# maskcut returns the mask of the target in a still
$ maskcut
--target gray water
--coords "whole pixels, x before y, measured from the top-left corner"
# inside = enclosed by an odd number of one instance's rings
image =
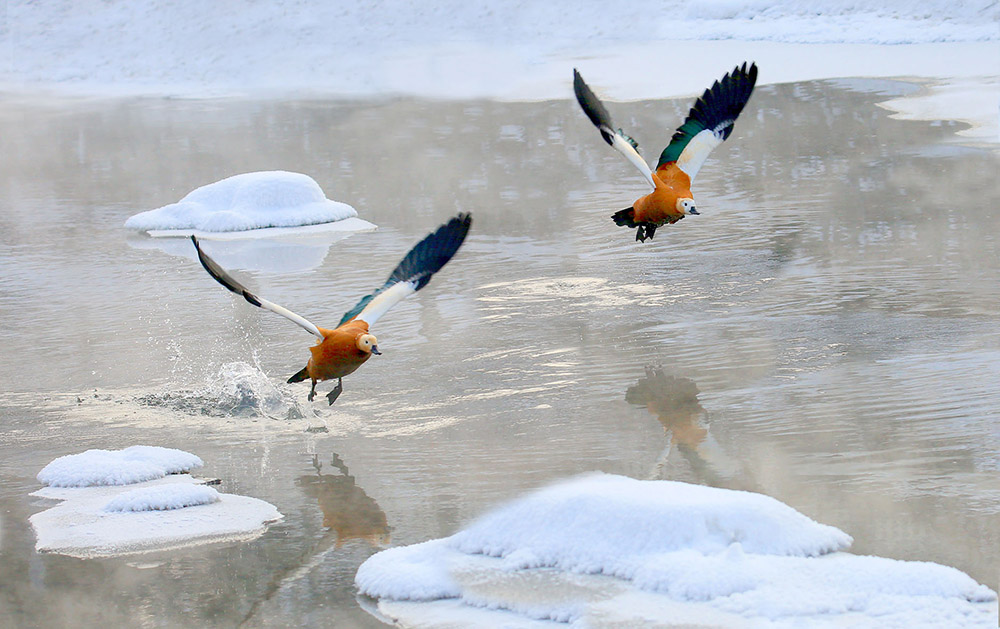
[[[357,603],[352,580],[358,564],[379,549],[449,535],[486,509],[553,480],[592,470],[649,478],[667,478],[761,491],[855,536],[854,552],[948,564],[997,589],[1000,513],[1000,186],[997,153],[960,145],[953,134],[961,124],[893,121],[876,103],[914,90],[905,84],[871,80],[803,83],[758,88],[730,141],[714,153],[694,184],[701,216],[686,219],[641,245],[608,218],[644,192],[634,169],[607,147],[574,103],[269,100],[80,99],[7,96],[0,110],[0,626],[382,626]],[[473,231],[460,253],[420,294],[394,308],[375,328],[383,354],[349,377],[335,407],[305,401],[308,386],[283,383],[304,364],[312,338],[294,325],[232,297],[205,275],[187,244],[128,235],[120,224],[133,213],[175,201],[196,187],[236,173],[277,169],[305,172],[381,229],[336,241],[208,243],[207,248],[262,295],[328,327],[384,278],[416,240],[460,210],[474,213]],[[207,461],[198,475],[223,479],[222,490],[268,500],[286,516],[255,541],[112,559],[82,560],[36,553],[28,517],[49,504],[31,496],[39,469],[59,455],[142,443],[185,449]],[[650,156],[659,152],[691,102],[611,103],[612,114]]]

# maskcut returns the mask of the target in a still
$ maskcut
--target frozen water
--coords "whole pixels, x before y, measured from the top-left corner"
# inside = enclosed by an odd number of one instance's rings
[[[177,475],[128,487],[102,486],[75,488],[44,488],[31,495],[62,501],[58,505],[31,516],[30,521],[37,537],[36,550],[80,557],[115,556],[175,548],[218,541],[253,539],[263,533],[268,523],[281,519],[282,515],[271,505],[258,499],[215,492],[215,500],[211,500],[210,488],[195,485],[196,480],[187,475]]]
[[[176,203],[134,215],[125,222],[126,228],[144,231],[191,230],[198,232],[235,232],[280,227],[297,227],[341,221],[357,217],[357,211],[347,204],[329,200],[315,180],[304,174],[279,171],[267,171],[236,175],[195,189]],[[363,221],[350,223],[349,229],[363,230],[373,226]]]
[[[996,594],[956,569],[927,562],[909,562],[837,552],[849,546],[852,538],[835,528],[819,524],[777,500],[759,494],[665,481],[639,481],[619,476],[588,474],[544,488],[486,515],[451,537],[379,552],[360,566],[355,580],[362,594],[384,600],[379,612],[405,624],[432,615],[458,623],[480,617],[483,608],[515,612],[525,619],[544,619],[574,623],[590,617],[627,613],[620,622],[636,622],[646,608],[654,618],[675,618],[679,607],[699,621],[786,627],[804,623],[881,622],[903,626],[987,626],[996,611]],[[393,605],[397,601],[435,601],[458,598],[464,605],[419,607]],[[639,605],[626,601],[632,596],[644,601]]]
[[[39,482],[54,487],[83,487],[107,485],[126,485],[151,480],[201,467],[204,463],[197,456],[175,449],[151,446],[132,446],[119,451],[93,449],[82,453],[59,457],[44,467],[37,475]]]
[[[221,540],[250,539],[264,532],[267,523],[281,519],[281,514],[269,503],[252,498],[221,493],[180,472],[202,466],[202,459],[184,451],[152,446],[133,446],[119,451],[90,450],[81,454],[59,457],[39,472],[39,480],[50,485],[31,495],[61,501],[58,505],[31,516],[30,521],[37,535],[36,550],[80,557],[113,556],[173,548]]]
[[[454,546],[464,553],[506,557],[517,551],[530,553],[534,558],[522,567],[551,566],[582,572],[628,572],[631,557],[693,548],[703,553],[719,552],[738,542],[749,552],[760,554],[816,556],[848,547],[853,539],[835,528],[817,523],[773,498],[760,494],[665,481],[645,482],[619,476],[597,474],[579,477],[544,489],[482,518],[451,538]],[[548,522],[548,527],[539,527],[539,522]],[[608,567],[623,562],[611,571]]]
[[[551,2],[532,4],[502,0],[485,5],[453,3],[446,10],[411,0],[383,0],[355,5],[316,1],[262,3],[233,13],[228,5],[195,1],[135,3],[119,0],[93,6],[65,1],[52,3],[10,2],[5,16],[16,50],[0,68],[0,84],[11,86],[57,86],[87,93],[145,93],[205,96],[249,91],[314,92],[356,97],[408,94],[432,98],[556,99],[571,95],[569,68],[577,66],[606,97],[641,99],[693,95],[742,60],[756,60],[761,67],[760,84],[840,77],[921,77],[939,80],[974,77],[975,103],[985,98],[991,106],[970,111],[964,99],[950,97],[948,84],[918,107],[932,110],[928,119],[968,118],[987,128],[980,136],[996,141],[998,90],[996,85],[1000,5],[989,1],[916,0],[902,5],[877,1],[811,0],[771,3],[754,0],[644,0],[607,6],[605,2]],[[684,72],[650,73],[649,60],[670,60],[682,52]]]
[[[105,511],[135,512],[142,511],[158,511],[183,508],[217,502],[221,500],[219,493],[213,488],[203,485],[190,485],[174,483],[167,485],[131,490],[114,498],[104,507]]]

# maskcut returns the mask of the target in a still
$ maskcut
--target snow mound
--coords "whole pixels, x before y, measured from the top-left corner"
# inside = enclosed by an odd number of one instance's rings
[[[334,222],[357,217],[357,211],[349,205],[328,199],[316,181],[304,174],[281,171],[263,171],[236,175],[195,189],[176,203],[134,215],[124,222],[126,228],[144,231],[157,230],[196,230],[206,232],[234,232],[279,227],[296,227]]]
[[[422,601],[461,597],[462,590],[452,577],[447,560],[449,550],[447,538],[403,547],[391,548],[375,554],[359,567],[356,577],[356,583],[361,593],[374,598]]]
[[[114,556],[177,548],[219,541],[246,541],[263,534],[268,524],[283,517],[272,504],[252,498],[221,493],[180,472],[203,465],[200,458],[184,451],[148,446],[133,446],[120,451],[93,450],[56,459],[39,473],[39,480],[50,485],[31,495],[61,501],[56,505],[29,518],[37,537],[36,550],[84,558]]]
[[[451,538],[454,546],[463,553],[507,557],[516,551],[532,555],[531,564],[523,567],[553,566],[581,572],[598,572],[623,558],[692,548],[704,554],[723,551],[737,541],[748,552],[771,555],[816,556],[848,547],[853,539],[836,528],[819,524],[777,500],[761,494],[713,488],[671,481],[643,482],[624,477],[600,474],[583,476],[541,490],[505,508],[484,517]],[[542,521],[549,524],[542,529],[538,526]]]
[[[377,613],[402,625],[490,626],[484,614],[496,612],[493,622],[526,627],[539,620],[568,623],[572,626],[642,626],[668,618],[691,625],[784,627],[803,626],[991,626],[996,617],[997,595],[958,570],[937,564],[852,555],[840,551],[853,541],[845,532],[815,522],[781,502],[763,495],[664,481],[640,481],[612,475],[588,474],[544,488],[486,515],[452,537],[381,551],[361,565],[355,579],[361,594],[377,599]]]
[[[153,446],[133,446],[117,451],[94,449],[82,453],[59,457],[48,464],[36,475],[39,482],[54,487],[79,487],[125,485],[161,478],[167,475],[185,472],[203,466],[202,460],[195,455],[179,450]]]
[[[167,485],[137,489],[126,492],[116,497],[104,506],[104,511],[123,512],[161,511],[215,503],[221,500],[219,493],[213,488],[203,485],[189,485],[176,483]]]

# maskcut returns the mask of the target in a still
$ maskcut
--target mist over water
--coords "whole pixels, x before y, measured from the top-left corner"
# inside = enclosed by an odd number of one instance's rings
[[[450,535],[485,509],[553,480],[589,470],[743,488],[765,493],[854,536],[853,552],[950,564],[995,589],[1000,513],[1000,281],[998,155],[958,144],[958,124],[896,121],[874,103],[915,89],[903,83],[864,80],[759,87],[729,141],[714,153],[693,185],[701,216],[689,217],[641,245],[608,218],[644,192],[641,178],[605,144],[571,100],[525,103],[419,101],[65,100],[0,103],[0,383],[0,625],[111,624],[173,626],[380,625],[354,601],[356,567],[378,548]],[[209,243],[212,253],[237,248],[247,267],[231,269],[263,296],[327,327],[381,282],[411,245],[457,211],[472,211],[475,222],[463,250],[420,294],[394,308],[375,327],[382,353],[348,377],[337,404],[304,400],[309,386],[284,383],[308,359],[308,333],[223,291],[181,247],[129,235],[120,226],[129,215],[175,201],[198,186],[241,172],[277,169],[304,172],[381,229],[341,240],[285,242],[271,266],[275,243]],[[33,475],[57,455],[137,444],[160,445],[197,453],[225,490],[274,503],[286,518],[256,541],[126,559],[78,560],[36,553],[28,517],[47,505],[27,495],[39,487]],[[610,104],[615,121],[637,140],[646,158],[659,153],[691,103],[687,100]]]

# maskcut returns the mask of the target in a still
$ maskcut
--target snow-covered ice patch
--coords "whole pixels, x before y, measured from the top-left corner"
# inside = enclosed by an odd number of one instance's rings
[[[984,142],[1000,142],[1000,76],[957,79],[939,82],[927,86],[916,94],[883,102],[878,105],[895,112],[892,117],[907,120],[935,120],[952,119],[970,123],[970,128],[958,131],[957,135]]]
[[[668,481],[644,482],[613,475],[589,475],[544,488],[502,509],[487,515],[452,537],[452,545],[463,553],[505,557],[528,550],[535,558],[535,565],[557,567],[578,572],[616,572],[629,573],[633,567],[627,559],[657,553],[692,549],[704,554],[725,551],[732,543],[740,543],[747,552],[772,555],[816,556],[849,547],[852,537],[833,527],[819,524],[784,504],[765,495]],[[538,528],[541,521],[549,526]]]
[[[183,229],[183,234],[216,234],[224,232],[243,232],[260,229],[298,227],[331,223],[353,219],[347,229],[364,230],[375,227],[357,218],[357,210],[346,204],[328,199],[318,183],[307,175],[283,171],[264,171],[236,175],[195,189],[176,203],[134,215],[125,221],[126,228],[166,235],[161,232],[177,232]]]
[[[936,564],[851,555],[842,551],[852,542],[847,533],[814,521],[781,502],[759,494],[664,481],[640,481],[613,475],[588,474],[544,488],[482,517],[452,537],[390,549],[370,557],[359,569],[355,579],[361,593],[377,600],[378,614],[404,624],[489,626],[483,615],[496,610],[494,621],[513,626],[532,626],[541,620],[575,625],[640,626],[652,621],[733,626],[791,627],[854,624],[861,626],[992,626],[997,614],[997,595],[958,570]]]
[[[220,493],[213,488],[205,485],[189,485],[178,483],[171,483],[166,485],[134,489],[117,496],[105,505],[104,511],[132,512],[149,511],[161,511],[214,503],[221,500]]]
[[[93,450],[56,459],[39,474],[39,479],[50,485],[31,495],[61,501],[56,505],[30,517],[37,539],[36,550],[85,558],[121,555],[176,548],[218,541],[243,541],[252,539],[263,533],[267,524],[283,518],[273,505],[257,499],[221,493],[180,472],[203,464],[199,458],[183,451],[149,446],[134,446],[120,451]]]
[[[0,68],[0,81],[11,83],[53,83],[147,90],[178,88],[197,92],[261,88],[316,89],[354,95],[417,90],[445,94],[474,87],[484,90],[506,89],[527,72],[529,80],[553,58],[564,66],[567,60],[593,58],[609,48],[669,42],[669,49],[648,49],[626,66],[647,77],[647,70],[636,59],[664,59],[683,51],[687,63],[697,55],[683,48],[685,41],[764,41],[775,43],[915,44],[937,42],[979,42],[1000,40],[996,27],[1000,8],[993,0],[911,0],[903,4],[876,0],[788,0],[780,3],[757,0],[640,0],[616,4],[610,13],[606,2],[556,0],[538,3],[505,0],[483,3],[451,2],[444,8],[410,0],[380,0],[370,3],[332,3],[319,0],[284,0],[248,5],[235,12],[228,5],[190,0],[135,2],[112,0],[93,4],[56,0],[40,3],[12,0],[5,16],[16,50]]]
[[[616,4],[609,23],[607,3],[558,0],[543,2],[450,3],[445,11],[410,0],[380,0],[372,4],[282,0],[245,6],[235,14],[225,3],[108,0],[98,4],[51,0],[45,3],[13,1],[4,17],[17,49],[0,68],[0,88],[40,86],[91,94],[179,94],[190,97],[276,92],[362,98],[401,94],[427,98],[529,100],[572,98],[570,68],[577,67],[604,98],[651,99],[697,95],[738,62],[755,60],[761,69],[759,84],[846,77],[917,77],[937,80],[946,98],[936,100],[934,117],[966,116],[966,106],[949,88],[946,80],[959,77],[997,77],[1000,5],[992,0],[913,0],[902,4],[877,0],[791,0],[779,3],[754,0],[641,0]],[[669,59],[683,51],[684,70],[656,80],[637,59]],[[996,108],[972,119],[978,124],[996,125]],[[974,98],[996,98],[998,90],[980,85]]]
[[[190,471],[203,466],[203,461],[197,456],[180,450],[153,446],[133,446],[117,451],[95,449],[77,454],[59,457],[44,467],[36,476],[40,483],[55,487],[82,487],[108,485],[125,485],[162,478],[167,475]]]

